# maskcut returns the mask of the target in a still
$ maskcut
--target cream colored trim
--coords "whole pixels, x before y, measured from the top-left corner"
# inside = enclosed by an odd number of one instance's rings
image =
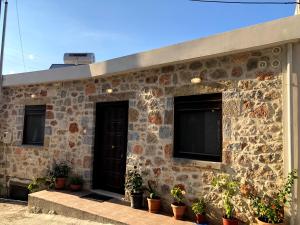
[[[299,15],[300,13],[300,4],[297,4],[295,10],[295,15]],[[298,3],[300,3],[300,0],[297,0]]]
[[[285,177],[292,169],[297,169],[299,174],[299,166],[300,158],[299,151],[300,141],[299,137],[300,131],[300,92],[299,87],[300,81],[299,77],[300,73],[300,64],[297,62],[300,62],[300,43],[287,44],[286,63],[286,67],[284,72],[283,81],[283,130],[284,138],[283,136],[284,152],[284,171]],[[295,187],[295,190],[293,195],[293,199],[291,207],[286,215],[290,215],[290,219],[289,224],[294,225],[300,224],[300,198],[299,200],[300,192],[300,187],[297,180]]]
[[[103,76],[123,73],[170,64],[172,63],[188,61],[199,58],[205,58],[225,55],[255,49],[274,46],[289,43],[300,39],[300,31],[299,27],[300,21],[300,15],[297,15],[241,29],[191,41],[154,50],[131,55],[93,64],[74,67],[61,68],[49,70],[10,75],[4,76],[4,86],[14,86],[35,84],[53,82],[58,82],[72,80],[85,79],[98,76]]]
[[[294,168],[294,131],[293,126],[294,122],[293,105],[292,107],[293,97],[292,76],[293,55],[293,45],[294,44],[290,43],[287,46],[287,67],[286,72],[287,92],[286,100],[287,98],[287,164],[288,172],[292,171]],[[290,225],[294,225],[295,219],[294,211],[290,209]]]
[[[290,171],[294,168],[293,157],[293,110],[292,103],[293,99],[292,92],[292,74],[293,54],[293,45],[294,44],[290,43],[287,46],[287,68],[286,72],[287,90],[287,97],[286,95],[287,101],[287,118],[288,124],[287,122],[288,130],[287,128],[288,148],[288,170]]]

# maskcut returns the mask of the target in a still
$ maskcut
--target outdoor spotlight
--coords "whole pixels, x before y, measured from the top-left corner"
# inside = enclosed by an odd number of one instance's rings
[[[110,88],[105,91],[108,93],[112,93],[113,91],[114,90]]]
[[[191,79],[191,83],[196,84],[200,83],[201,82],[201,78],[199,77],[195,77]]]
[[[31,94],[31,98],[36,98],[37,97],[36,94]]]

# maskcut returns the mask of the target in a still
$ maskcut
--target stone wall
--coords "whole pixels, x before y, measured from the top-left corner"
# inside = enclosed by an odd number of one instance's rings
[[[13,143],[7,146],[2,145],[1,156],[1,177],[10,176],[6,179],[29,179],[44,175],[54,161],[67,160],[72,166],[74,172],[83,175],[88,187],[91,181],[92,168],[95,115],[95,102],[129,100],[129,114],[127,168],[137,165],[143,172],[145,180],[150,180],[158,183],[158,191],[162,193],[165,209],[171,201],[169,193],[173,185],[183,183],[188,191],[188,200],[192,200],[202,193],[210,193],[210,209],[214,218],[222,215],[220,194],[210,191],[210,183],[214,175],[222,172],[229,173],[241,180],[250,180],[267,191],[276,188],[280,183],[283,174],[282,105],[282,66],[275,68],[270,65],[284,60],[282,53],[274,53],[269,49],[249,52],[210,59],[191,61],[193,62],[165,66],[148,70],[108,77],[77,81],[27,86],[4,88],[4,103],[0,108],[0,132],[7,130],[13,133]],[[215,163],[173,158],[173,96],[223,92],[223,163]],[[25,104],[47,104],[45,136],[45,143],[44,147],[22,146],[24,108]],[[244,221],[250,220],[249,202],[239,196],[235,199],[237,208],[237,216]],[[190,80],[194,76],[201,76],[202,84],[191,84]],[[260,69],[260,61],[267,61],[266,69]],[[106,93],[107,88],[113,88],[113,94]],[[282,47],[282,52],[286,50]],[[33,93],[36,97],[32,98]]]

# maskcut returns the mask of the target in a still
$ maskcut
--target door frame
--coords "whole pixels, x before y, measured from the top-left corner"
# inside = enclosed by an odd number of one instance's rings
[[[124,110],[126,107],[126,116],[124,122],[125,122],[124,126],[126,127],[126,135],[124,135],[124,147],[123,145],[124,151],[123,168],[122,174],[124,174],[124,184],[122,188],[122,193],[109,190],[104,190],[111,192],[121,194],[125,194],[125,179],[127,163],[127,156],[128,136],[128,123],[129,105],[129,101],[127,100],[128,101],[123,101],[103,102],[96,102],[95,107],[95,123],[94,142],[93,163],[92,184],[92,188],[95,189],[100,189],[97,182],[96,181],[96,176],[97,174],[95,170],[97,161],[97,157],[94,156],[97,155],[101,154],[101,149],[98,149],[101,147],[100,138],[98,138],[102,131],[101,132],[101,127],[99,127],[99,121],[101,121],[101,119],[99,115],[99,111],[101,107],[110,106],[120,106],[124,107]]]

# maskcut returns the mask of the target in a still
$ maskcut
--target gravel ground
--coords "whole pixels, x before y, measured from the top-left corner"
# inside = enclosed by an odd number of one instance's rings
[[[1,203],[0,201],[0,224],[3,225],[104,225],[104,224],[88,221],[65,217],[57,215],[37,214],[32,214],[27,212],[27,206],[21,204],[11,203]],[[105,224],[106,225],[112,225],[110,224]]]

